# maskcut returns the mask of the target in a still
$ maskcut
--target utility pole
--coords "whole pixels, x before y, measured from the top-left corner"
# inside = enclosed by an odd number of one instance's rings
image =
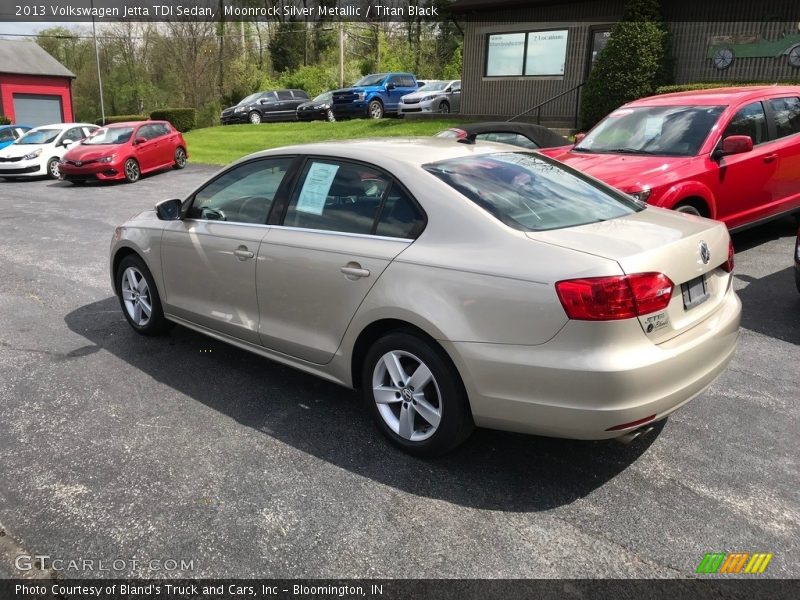
[[[103,92],[99,56],[98,45],[96,33],[96,28],[94,16],[92,16],[92,27],[95,51],[96,55],[96,63],[100,101],[102,125],[105,125],[105,116]],[[91,7],[93,10],[93,0],[91,0]]]
[[[344,24],[342,20],[339,23],[339,84],[340,88],[344,86],[344,41],[345,43],[344,34]]]

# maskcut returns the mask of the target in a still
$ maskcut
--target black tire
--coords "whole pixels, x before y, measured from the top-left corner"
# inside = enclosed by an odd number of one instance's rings
[[[187,160],[187,155],[185,149],[181,147],[177,147],[175,151],[174,156],[174,163],[173,167],[179,170],[185,168]]]
[[[60,159],[54,157],[49,160],[46,168],[47,172],[47,176],[51,179],[59,179],[60,174],[58,165],[60,161]]]
[[[441,101],[438,107],[438,112],[444,114],[449,114],[450,112],[450,106],[448,102],[446,101]]]
[[[680,203],[674,207],[674,210],[681,213],[693,215],[698,216],[702,216],[701,212],[697,207],[692,204],[688,203]]]
[[[170,329],[173,324],[164,317],[159,294],[152,276],[144,261],[138,255],[132,254],[121,259],[115,274],[115,281],[117,294],[123,314],[131,327],[138,333],[148,336],[159,335]],[[149,320],[144,324],[136,323],[130,314],[123,295],[123,277],[129,268],[133,268],[144,277],[148,288],[148,296],[151,312]]]
[[[130,183],[134,183],[141,178],[141,173],[140,169],[139,164],[136,159],[130,158],[125,162],[123,170],[126,182]]]
[[[474,425],[465,389],[456,368],[442,349],[410,332],[399,331],[390,333],[377,340],[367,352],[362,369],[362,387],[364,401],[377,426],[392,443],[413,455],[423,457],[438,456],[454,448],[466,440],[474,429]],[[415,360],[426,365],[432,375],[431,382],[416,391],[439,410],[440,419],[431,436],[418,441],[404,438],[388,424],[375,400],[374,379],[379,377],[379,364],[387,354],[397,352],[406,354],[411,365],[402,367],[410,369],[404,375],[409,376],[413,373]],[[398,413],[410,406],[412,401],[416,407],[416,400],[405,401],[406,393],[394,395],[401,399],[381,406]],[[430,423],[422,417],[422,412],[412,410],[411,422],[426,427]],[[410,392],[414,392],[413,387],[406,387]]]
[[[374,119],[378,119],[383,118],[385,113],[383,104],[378,100],[372,100],[368,105],[367,113],[370,118]]]
[[[248,116],[248,119],[251,124],[255,124],[256,125],[261,123],[262,119],[261,114],[257,111],[251,111]]]

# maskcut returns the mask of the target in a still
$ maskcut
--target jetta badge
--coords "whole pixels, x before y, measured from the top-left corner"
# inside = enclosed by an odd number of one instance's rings
[[[703,264],[708,264],[711,257],[710,250],[707,243],[705,241],[701,241],[699,248],[700,256]]]

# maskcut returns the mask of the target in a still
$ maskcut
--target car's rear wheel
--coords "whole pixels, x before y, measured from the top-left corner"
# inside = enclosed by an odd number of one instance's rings
[[[448,102],[444,101],[441,101],[439,105],[439,112],[443,114],[448,114],[450,111],[450,106]]]
[[[374,119],[378,119],[383,118],[384,114],[384,108],[381,102],[377,100],[374,100],[369,103],[368,108],[368,113],[370,117]]]
[[[125,180],[129,183],[133,183],[139,180],[141,176],[140,168],[138,163],[135,159],[131,158],[125,162],[124,167],[124,172]]]
[[[262,122],[262,118],[259,112],[255,111],[252,111],[249,115],[249,122],[252,124],[259,124]]]
[[[174,168],[179,169],[183,169],[186,165],[187,160],[187,156],[186,151],[182,147],[178,147],[175,151],[174,156]]]
[[[403,332],[395,332],[386,335],[373,344],[365,358],[362,374],[362,384],[365,401],[379,429],[396,445],[416,456],[435,456],[448,451],[464,441],[472,432],[474,425],[463,384],[454,366],[441,349],[415,335]]]
[[[701,212],[695,205],[688,203],[682,203],[675,206],[674,210],[681,213],[693,215],[698,216],[702,216]]]
[[[164,317],[159,295],[155,283],[149,270],[142,259],[132,254],[121,260],[116,273],[116,285],[122,310],[126,319],[133,329],[142,335],[156,335],[166,330],[170,324]]]
[[[49,160],[47,164],[47,172],[48,176],[52,179],[58,179],[60,175],[59,163],[59,159],[54,157]]]

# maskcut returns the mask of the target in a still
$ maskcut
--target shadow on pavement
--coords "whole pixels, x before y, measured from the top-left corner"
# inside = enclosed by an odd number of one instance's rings
[[[423,461],[408,456],[388,444],[370,421],[357,393],[214,340],[179,326],[161,338],[145,338],[132,331],[124,320],[115,296],[78,308],[64,318],[69,329],[91,341],[91,347],[102,348],[162,384],[289,445],[349,471],[412,494],[477,508],[510,511],[540,511],[571,503],[615,477],[644,453],[660,432],[660,428],[627,446],[612,441],[592,442],[561,440],[478,429],[467,443],[449,455],[435,460]]]

